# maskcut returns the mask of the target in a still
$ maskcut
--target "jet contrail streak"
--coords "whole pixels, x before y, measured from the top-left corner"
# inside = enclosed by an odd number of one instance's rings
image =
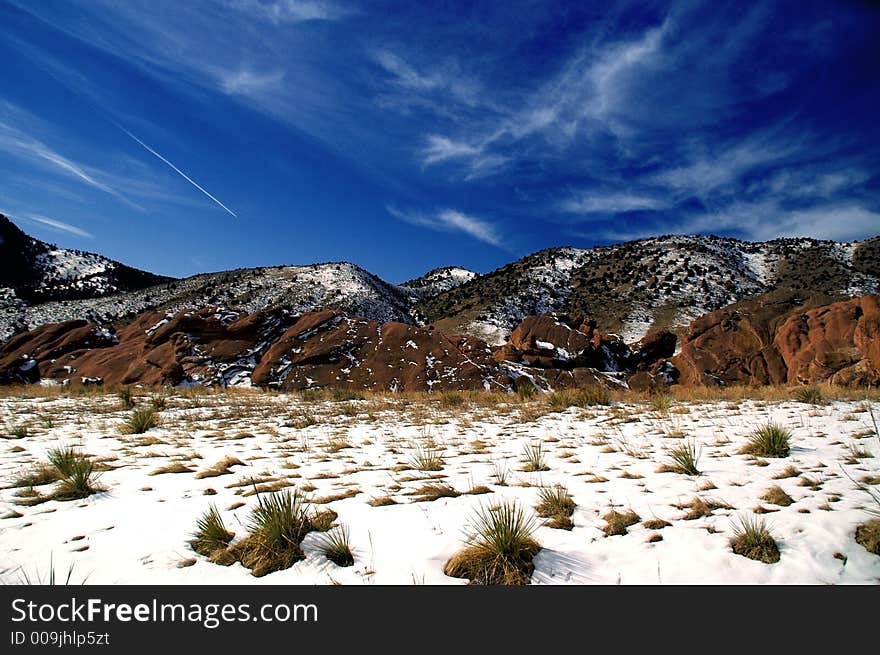
[[[231,215],[237,218],[237,215],[214,196],[206,190],[167,159],[146,144],[136,136],[126,129],[117,123],[117,127],[127,134],[131,138],[149,152],[166,164],[215,203]]]

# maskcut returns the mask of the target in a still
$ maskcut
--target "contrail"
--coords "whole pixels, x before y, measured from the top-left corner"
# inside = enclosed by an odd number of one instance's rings
[[[163,156],[154,150],[129,131],[117,123],[116,126],[145,149],[166,164],[200,191],[232,216],[238,218],[236,214],[215,197]]]

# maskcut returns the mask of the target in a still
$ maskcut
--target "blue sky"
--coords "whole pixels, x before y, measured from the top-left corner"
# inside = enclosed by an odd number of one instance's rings
[[[880,10],[866,2],[453,2],[435,3],[332,0],[54,1],[0,0],[0,208],[29,233],[62,246],[97,251],[141,268],[177,276],[238,267],[350,260],[396,283],[448,263],[486,271],[541,248],[560,245],[589,246],[668,233],[712,233],[756,240],[799,235],[848,240],[880,234],[880,47]]]

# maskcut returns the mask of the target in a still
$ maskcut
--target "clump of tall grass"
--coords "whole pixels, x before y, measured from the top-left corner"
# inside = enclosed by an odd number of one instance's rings
[[[787,457],[790,451],[790,445],[792,434],[789,430],[777,424],[771,422],[752,432],[747,444],[739,451],[744,454],[750,454],[762,457],[771,457],[778,458]]]
[[[577,393],[575,397],[575,404],[580,407],[601,406],[606,406],[611,404],[611,396],[608,390],[602,386],[596,385],[582,388]]]
[[[573,526],[571,518],[577,505],[567,489],[560,484],[540,488],[538,494],[538,503],[535,508],[539,517],[550,519],[547,523],[548,527],[570,530]]]
[[[534,537],[536,519],[528,514],[514,501],[506,501],[496,508],[479,507],[470,523],[470,529],[465,538],[466,547],[454,555],[445,566],[444,573],[452,577],[469,579],[470,584],[493,585],[527,585],[534,570],[533,558],[542,548]]]
[[[447,407],[456,407],[465,404],[466,400],[465,396],[459,392],[451,391],[446,391],[441,394],[440,401],[440,405]]]
[[[244,567],[251,569],[254,576],[259,577],[275,571],[286,569],[304,558],[301,544],[304,537],[312,528],[307,501],[304,495],[297,490],[285,490],[264,496],[258,496],[257,502],[246,522],[249,535],[233,549]]]
[[[550,407],[556,409],[564,409],[574,405],[574,396],[569,390],[561,390],[559,391],[553,391],[547,395],[547,402]]]
[[[733,526],[734,535],[730,542],[733,552],[748,558],[766,563],[774,563],[779,561],[780,555],[777,543],[763,519],[756,516],[751,517],[741,516],[738,525]]]
[[[795,399],[803,403],[814,405],[821,405],[825,404],[825,398],[820,388],[813,386],[808,386],[797,389],[794,394]]]
[[[697,476],[701,475],[698,464],[702,452],[695,442],[688,442],[674,446],[667,451],[669,462],[666,467],[666,470],[686,475]]]
[[[525,380],[527,381],[516,385],[516,391],[518,398],[522,401],[527,401],[533,398],[537,392],[535,385],[529,380]]]
[[[331,399],[335,402],[340,402],[356,400],[364,400],[365,396],[361,393],[352,390],[336,388],[331,391]],[[305,391],[303,394],[305,400]]]
[[[83,498],[105,489],[97,483],[99,476],[96,472],[95,462],[92,458],[82,453],[79,449],[68,446],[63,446],[49,451],[47,455],[51,465],[56,471],[59,482],[51,497],[56,500],[71,500]]]
[[[317,546],[319,550],[328,560],[341,567],[353,566],[354,562],[354,555],[350,543],[350,534],[347,526],[341,525],[322,535],[319,540]]]
[[[527,472],[536,472],[549,470],[544,459],[543,443],[539,440],[525,444],[522,452],[524,464],[523,470]]]
[[[158,426],[160,422],[158,413],[153,407],[133,411],[124,424],[122,430],[126,434],[140,434]]]
[[[211,557],[216,551],[226,549],[235,534],[226,529],[222,517],[213,503],[198,520],[196,526],[196,530],[190,543],[193,550],[200,554]]]
[[[67,586],[77,584],[72,581],[75,564],[71,562],[63,578],[60,570],[56,570],[53,559],[53,555],[50,552],[50,559],[47,573],[41,572],[38,568],[34,570],[33,574],[29,574],[24,567],[20,567],[14,570],[18,572],[18,579],[12,582],[12,584],[50,586]],[[88,577],[87,575],[78,584],[85,584]],[[3,584],[7,583],[4,579]]]
[[[650,403],[652,410],[658,413],[667,413],[672,403],[672,397],[666,393],[656,393],[651,395],[650,399]]]
[[[873,519],[857,526],[855,534],[855,540],[867,550],[873,554],[880,555],[880,519]]]
[[[11,438],[16,439],[20,439],[25,438],[29,436],[29,429],[27,425],[21,424],[23,425],[17,425],[12,427],[9,432]]]
[[[638,514],[631,510],[620,512],[613,509],[602,517],[606,522],[606,526],[602,529],[606,536],[624,535],[628,532],[627,528],[639,522],[640,518]]]
[[[443,469],[444,463],[442,452],[440,449],[427,445],[420,445],[416,446],[410,456],[410,463],[413,468],[422,471],[438,471]]]
[[[75,467],[77,462],[83,458],[82,452],[77,448],[70,446],[62,446],[48,450],[47,457],[51,465],[58,471],[61,476],[69,476]]]
[[[130,387],[124,387],[116,394],[120,401],[124,410],[130,410],[135,407],[135,403]]]

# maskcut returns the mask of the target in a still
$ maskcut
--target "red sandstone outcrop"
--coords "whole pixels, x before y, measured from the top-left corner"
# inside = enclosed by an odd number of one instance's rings
[[[829,382],[848,385],[880,385],[880,300],[877,295],[839,301],[817,293],[801,297],[792,292],[775,292],[733,305],[695,320],[687,330],[680,353],[673,357],[677,338],[671,333],[655,333],[630,347],[612,335],[600,335],[594,323],[557,315],[529,316],[514,330],[508,343],[493,349],[476,337],[450,335],[402,323],[380,323],[328,310],[297,315],[276,307],[249,314],[226,308],[207,308],[170,315],[148,311],[116,330],[79,320],[43,326],[12,338],[0,346],[0,384],[36,382],[46,378],[67,383],[174,385],[194,383],[217,385],[251,384],[287,389],[326,387],[403,391],[505,389],[529,382],[546,389],[627,383],[632,389],[649,390],[675,383],[688,385],[735,384],[759,385]]]
[[[699,318],[690,325],[683,340],[681,352],[670,361],[681,372],[680,383],[687,385],[753,385],[831,382],[846,384],[878,385],[880,365],[878,333],[878,296],[871,296],[835,302],[820,294],[801,296],[789,292],[768,294],[727,307]]]

